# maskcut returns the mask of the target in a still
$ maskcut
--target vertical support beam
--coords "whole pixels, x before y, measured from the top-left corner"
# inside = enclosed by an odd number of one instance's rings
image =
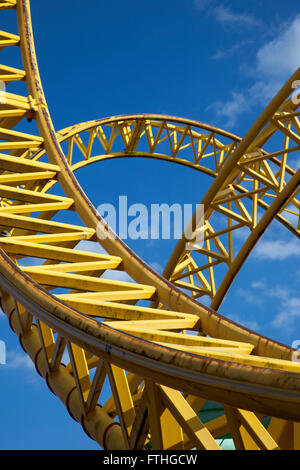
[[[180,450],[184,449],[183,436],[183,432],[181,427],[173,416],[173,415],[163,402],[160,391],[160,387],[151,381],[146,381],[146,389],[148,405],[148,412],[151,435],[152,448],[155,450]]]
[[[125,370],[119,368],[111,364],[107,364],[107,370],[110,383],[114,399],[120,422],[123,432],[125,441],[129,450],[129,438],[132,428],[133,423],[135,418],[135,411],[133,402],[127,379],[126,375]]]
[[[86,402],[88,398],[91,386],[91,382],[88,368],[84,350],[75,344],[67,341],[68,350],[72,366],[73,373],[77,387],[78,393],[82,408],[82,411],[85,417],[86,415]]]
[[[160,385],[159,388],[164,401],[171,413],[182,428],[185,433],[186,433],[197,448],[203,450],[220,450],[220,448],[212,436],[183,396],[179,391]]]

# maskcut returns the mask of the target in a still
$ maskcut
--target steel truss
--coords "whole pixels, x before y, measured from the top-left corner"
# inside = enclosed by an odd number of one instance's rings
[[[0,65],[0,80],[6,83],[25,81],[28,92],[25,96],[6,92],[0,103],[0,228],[6,236],[0,237],[0,276],[1,306],[21,344],[52,392],[63,402],[71,416],[80,423],[84,431],[105,449],[220,449],[218,439],[229,433],[237,449],[300,449],[300,363],[292,360],[296,352],[223,317],[216,312],[242,265],[269,224],[276,218],[295,235],[299,237],[299,169],[296,173],[288,164],[294,152],[300,150],[300,126],[297,108],[291,99],[293,81],[300,79],[300,68],[268,106],[243,139],[203,124],[174,117],[149,115],[115,117],[77,125],[56,133],[53,127],[39,76],[32,31],[29,0],[0,1],[0,10],[15,9],[19,34],[0,31],[0,48],[19,47],[24,69]],[[148,266],[114,234],[97,212],[78,183],[73,171],[96,161],[121,157],[149,157],[175,162],[193,168],[213,180],[202,202],[205,207],[204,245],[187,251],[184,236],[167,265],[164,278]],[[96,228],[107,235],[101,242],[107,254],[73,250],[81,240],[97,241]],[[222,415],[205,423],[198,416],[209,399],[222,404]],[[103,274],[109,270],[124,270],[134,279],[133,283],[104,279]],[[35,121],[39,135],[26,134],[15,129],[24,120]],[[246,228],[249,234],[241,249],[235,254],[235,232]],[[264,151],[265,145],[280,134],[283,144],[274,152]],[[110,384],[111,396],[106,402],[101,394],[106,378]],[[74,225],[67,222],[70,211],[79,215],[80,225]],[[196,300],[205,294],[211,297],[211,309]],[[217,285],[215,271],[220,268],[225,273]],[[213,218],[216,212],[223,227],[214,227]],[[262,422],[265,417],[272,418],[267,428]]]

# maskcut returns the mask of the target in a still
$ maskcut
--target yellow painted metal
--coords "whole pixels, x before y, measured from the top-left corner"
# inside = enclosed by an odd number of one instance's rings
[[[73,374],[75,379],[81,405],[83,414],[86,415],[85,405],[88,398],[91,385],[91,381],[87,364],[87,362],[84,350],[75,344],[68,342],[68,350],[71,361],[72,369]]]
[[[180,423],[183,429],[192,441],[194,441],[194,445],[199,449],[206,450],[220,450],[219,446],[193,410],[179,391],[168,388],[161,385],[159,387],[163,397],[166,402],[168,407],[171,411],[176,420]]]
[[[223,218],[224,227],[221,231],[207,222],[203,237],[205,246],[191,252],[185,250],[174,266],[179,250],[173,255],[173,270],[168,266],[165,273],[178,287],[189,290],[195,299],[208,294],[212,299],[212,306],[217,309],[225,296],[224,284],[229,289],[228,277],[232,283],[233,273],[232,265],[240,258],[232,255],[235,251],[236,239],[232,236],[237,231],[248,229],[250,235],[258,223],[259,208],[265,211],[270,208],[278,188],[283,190],[283,180],[288,181],[296,172],[281,159],[283,151],[268,153],[261,149],[248,151],[237,165],[238,171],[233,172],[232,183],[225,189],[219,191],[210,207]],[[223,165],[230,160],[230,156],[235,152],[240,141],[237,137],[195,122],[167,116],[135,115],[114,118],[82,124],[59,132],[59,141],[69,141],[68,159],[74,170],[95,162],[113,158],[130,157],[143,157],[161,159],[193,168],[208,176],[216,178]],[[289,215],[291,210],[286,206],[273,215],[298,237],[300,233],[296,216],[294,223]],[[136,137],[135,130],[139,126],[139,134],[140,144],[148,143],[150,149],[139,152],[136,144],[133,151],[129,144],[131,138]],[[218,287],[215,273],[224,268],[224,264],[229,271],[224,280]],[[284,146],[285,155],[292,159],[298,147],[287,148],[288,142],[286,139]],[[157,153],[159,146],[167,140],[170,145],[169,154]],[[103,155],[93,155],[93,146],[96,140],[103,146]],[[89,133],[88,150],[83,143],[80,134]],[[74,163],[75,145],[84,159]],[[297,211],[291,212],[297,216],[299,201],[295,197],[291,202]],[[217,245],[217,250],[208,250],[207,245]],[[265,135],[273,137],[274,127],[271,133],[269,128]],[[118,151],[118,145],[126,146],[123,152]],[[211,169],[211,159],[214,159],[215,170]],[[223,139],[232,140],[233,144],[229,145]],[[154,128],[158,135],[153,139]],[[253,185],[253,190],[249,190],[249,183]],[[254,171],[253,162],[258,162]],[[122,130],[126,123],[126,134]],[[225,246],[220,242],[223,237]],[[110,135],[109,144],[106,135]],[[196,147],[202,151],[195,152]],[[271,195],[270,189],[276,192]]]
[[[0,9],[16,8],[19,35],[0,31],[0,47],[19,47],[22,55],[23,71],[11,65],[0,66],[0,78],[11,83],[24,79],[28,89],[28,96],[6,93],[0,112],[0,225],[10,236],[0,237],[0,277],[1,305],[24,349],[35,363],[38,371],[85,431],[105,449],[142,449],[150,440],[154,449],[219,449],[216,439],[229,432],[238,448],[260,449],[299,448],[300,376],[299,364],[291,360],[295,351],[233,323],[194,300],[202,295],[211,295],[217,308],[246,257],[270,222],[276,217],[295,235],[299,234],[299,226],[289,221],[286,214],[298,214],[300,205],[296,195],[300,176],[288,166],[290,155],[299,148],[299,120],[289,99],[291,82],[300,76],[299,70],[278,94],[243,140],[226,132],[191,120],[150,115],[121,116],[74,126],[55,134],[41,85],[33,43],[29,0],[0,1]],[[127,156],[157,158],[189,166],[214,180],[204,200],[208,208],[204,231],[204,246],[183,254],[177,249],[168,268],[174,287],[141,261],[110,229],[96,211],[75,178],[73,171],[93,162]],[[204,424],[197,415],[207,400],[213,400],[224,405],[224,415]],[[96,228],[107,235],[102,241],[104,254],[76,249],[80,240],[97,241]],[[284,135],[284,148],[269,155],[261,148],[277,131]],[[240,253],[235,257],[233,232],[247,227],[251,233]],[[39,135],[24,134],[14,129],[25,118],[36,121]],[[115,270],[126,271],[133,282],[103,279],[104,273]],[[218,287],[214,270],[225,263],[229,267],[228,274]],[[210,219],[215,211],[225,219],[224,228],[216,230]],[[103,404],[102,390],[107,377],[113,395]],[[68,210],[77,212],[83,226],[68,223]],[[273,417],[269,429],[265,430],[259,419],[260,415]],[[102,144],[103,154],[94,155],[95,142]],[[66,157],[59,144],[64,141],[69,142]],[[178,285],[192,292],[193,299],[180,290]],[[75,147],[84,158],[75,162]],[[194,259],[195,253],[206,259],[202,264]],[[58,184],[60,197],[50,191]],[[89,132],[87,141],[80,135],[84,130]],[[166,155],[162,150],[166,143],[171,151]],[[64,356],[69,357],[69,363],[63,366]],[[64,293],[54,294],[56,288],[62,289]],[[142,142],[147,150],[139,150]],[[261,219],[258,208],[264,209]],[[288,437],[282,438],[285,429]]]
[[[258,419],[253,413],[242,410],[235,410],[241,423],[245,429],[250,435],[256,444],[259,449],[268,450],[278,450],[278,445],[266,430],[262,423]]]
[[[100,261],[92,259],[92,261],[82,262],[76,262],[60,264],[55,264],[43,265],[43,272],[48,271],[54,271],[57,273],[66,273],[89,272],[95,270],[106,271],[106,270],[118,268],[122,260],[117,257],[102,255],[104,256],[99,256]],[[35,266],[32,266],[29,268],[24,268],[24,272],[26,269],[30,269],[31,272],[35,272],[39,268]],[[76,258],[78,253],[75,253]],[[59,278],[59,274],[57,277]]]
[[[0,215],[7,214],[27,214],[35,212],[49,211],[53,211],[57,212],[57,211],[65,209],[69,209],[73,204],[72,200],[66,198],[66,200],[62,202],[44,203],[27,204],[21,205],[10,205],[2,206]],[[5,201],[4,204],[8,202]]]
[[[26,183],[29,181],[56,179],[56,172],[49,172],[51,171],[45,172],[46,171],[43,172],[21,173],[8,174],[0,176],[0,185],[6,184],[10,184],[14,185],[17,184],[21,185]]]
[[[129,449],[128,439],[130,435],[134,421],[135,417],[135,411],[132,396],[129,387],[126,375],[124,370],[114,366],[115,365],[107,364],[107,370],[110,383],[116,407],[120,421],[123,433],[125,443],[127,444],[127,448]]]
[[[115,322],[111,323],[109,322],[105,322],[106,325],[114,327],[120,330],[128,332],[152,341],[159,341],[167,343],[190,346],[193,347],[198,347],[231,348],[236,350],[237,353],[241,349],[245,349],[250,353],[253,349],[253,345],[245,343],[241,343],[228,340],[221,340],[213,338],[195,336],[181,333],[163,332],[163,325],[160,323],[164,320],[157,321],[153,319],[148,321],[137,321]],[[175,328],[176,323],[172,326]],[[153,329],[156,325],[157,329]]]
[[[241,251],[229,262],[228,258],[224,260],[229,269],[216,293],[214,287],[215,277],[211,266],[207,268],[211,260],[220,260],[220,252],[210,253],[206,250],[186,247],[187,239],[183,236],[176,248],[166,268],[164,275],[177,283],[178,273],[182,274],[181,279],[190,279],[190,265],[196,275],[197,268],[203,272],[203,266],[210,270],[210,289],[202,292],[212,298],[212,308],[218,309],[234,278],[245,260],[244,251],[250,252],[270,222],[280,213],[284,213],[288,216],[288,207],[293,204],[293,214],[295,214],[294,233],[299,237],[298,218],[298,202],[295,191],[299,185],[299,173],[287,171],[287,155],[290,159],[293,152],[298,151],[298,146],[289,148],[290,138],[298,144],[298,138],[296,133],[290,130],[292,124],[298,130],[297,123],[287,120],[284,113],[281,115],[282,123],[277,111],[288,106],[283,102],[291,93],[291,84],[298,75],[299,70],[283,88],[248,133],[218,174],[202,202],[206,209],[205,216],[206,223],[214,215],[223,214],[230,223],[230,227],[234,227],[234,221],[238,222],[244,228],[248,227],[250,231],[249,237]],[[284,135],[284,147],[275,155],[283,157],[276,162],[278,166],[272,169],[269,163],[275,164],[273,158],[254,146],[253,140],[257,146],[254,134],[260,132],[262,132],[264,145],[275,136],[278,141],[278,134]],[[265,215],[258,221],[258,208],[259,199],[267,197],[275,198],[275,202],[271,201]],[[220,239],[216,233],[212,238],[213,228],[204,230],[203,242],[212,241],[220,251],[219,245]],[[245,195],[252,197],[252,213],[248,212],[242,202]],[[181,265],[187,258],[190,262],[180,270],[176,266]],[[232,253],[232,238],[227,237],[228,247]],[[240,195],[237,191],[244,185],[247,190]],[[190,282],[190,290],[196,292],[193,282]],[[195,277],[196,282],[203,288],[203,282]],[[289,101],[289,108],[293,109],[293,102]],[[249,184],[253,184],[253,190],[249,190]],[[269,195],[269,190],[274,191],[274,195]],[[254,170],[252,161],[257,162]],[[193,219],[191,227],[196,226]],[[269,122],[276,122],[274,127]],[[276,113],[276,121],[272,118]],[[284,193],[289,195],[288,201]],[[223,207],[226,202],[228,207]],[[256,154],[260,157],[255,159]]]
[[[155,292],[155,288],[149,286],[145,286],[134,283],[104,279],[98,279],[92,276],[82,275],[78,275],[67,273],[63,273],[54,270],[53,265],[50,264],[51,270],[37,267],[23,268],[24,272],[30,275],[31,278],[37,281],[42,285],[54,286],[59,287],[63,287],[85,291],[103,292],[108,291],[117,291],[126,290],[129,292],[133,290],[136,291],[140,290],[141,296],[145,292],[152,296]],[[89,267],[95,267],[93,262]]]

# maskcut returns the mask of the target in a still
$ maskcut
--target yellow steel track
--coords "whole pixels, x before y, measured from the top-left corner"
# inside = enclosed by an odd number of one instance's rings
[[[0,106],[0,226],[7,236],[0,237],[0,272],[1,306],[22,346],[53,393],[62,401],[73,418],[81,424],[85,432],[105,449],[142,449],[150,442],[153,449],[219,449],[217,439],[230,432],[237,449],[300,449],[300,364],[295,359],[295,351],[232,322],[195,300],[202,295],[210,295],[213,308],[217,309],[247,256],[272,220],[276,218],[299,237],[299,202],[297,198],[300,174],[289,167],[288,158],[300,148],[300,126],[296,107],[290,99],[293,81],[300,78],[300,68],[273,100],[242,140],[223,131],[191,121],[163,116],[124,116],[83,124],[55,133],[42,89],[34,48],[30,14],[29,0],[0,1],[0,9],[16,9],[19,33],[0,32],[0,48],[19,47],[22,56],[23,70],[16,69],[13,64],[0,66],[0,80],[6,83],[25,81],[28,90],[26,96],[4,92]],[[122,156],[144,156],[174,161],[192,167],[213,178],[211,187],[202,201],[206,208],[204,246],[186,252],[184,237],[179,243],[166,269],[165,275],[171,282],[160,276],[127,247],[109,228],[88,199],[74,175],[74,170],[93,161]],[[222,404],[224,414],[204,424],[197,415],[208,399]],[[74,249],[81,240],[97,241],[96,230],[107,234],[101,242],[107,254],[86,252]],[[234,256],[232,232],[249,228],[249,236],[238,254]],[[124,270],[134,279],[133,283],[104,279],[102,275],[108,270]],[[283,143],[277,152],[268,153],[262,148],[276,133],[282,133]],[[34,135],[16,130],[28,119],[36,123],[38,134]],[[224,218],[224,228],[216,230],[210,220],[215,211]],[[220,265],[227,268],[220,286],[216,285],[214,271]],[[111,398],[103,401],[102,390],[107,377],[111,388]],[[74,144],[81,150],[83,158],[73,161]],[[92,151],[97,138],[103,149],[100,155]],[[81,221],[76,225],[68,223],[71,211]],[[270,417],[271,421],[267,429],[261,424],[262,417]],[[169,152],[159,149],[163,141],[169,141]],[[68,149],[65,155],[60,144],[68,141]],[[88,131],[87,144],[80,133]],[[191,297],[185,294],[181,287],[191,292]],[[123,150],[118,147],[118,139],[122,140]]]

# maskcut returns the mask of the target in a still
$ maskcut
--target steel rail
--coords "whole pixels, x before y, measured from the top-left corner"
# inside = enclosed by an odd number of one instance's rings
[[[10,94],[2,113],[4,143],[1,148],[15,153],[0,155],[5,170],[2,176],[6,183],[0,186],[2,196],[0,214],[3,223],[13,223],[10,237],[0,239],[0,271],[1,305],[21,343],[52,392],[58,396],[73,418],[105,449],[142,448],[150,426],[153,448],[219,448],[214,439],[228,428],[234,434],[236,446],[269,449],[278,448],[279,444],[263,426],[254,412],[293,421],[295,431],[300,420],[300,366],[292,360],[295,353],[292,349],[248,330],[195,301],[150,268],[117,237],[98,214],[77,181],[61,148],[50,117],[40,80],[33,40],[29,0],[11,0],[7,2],[0,1],[0,9],[16,8],[20,38],[1,32],[0,45],[20,45],[25,73],[14,74],[16,80],[26,77],[29,99]],[[202,400],[213,399],[224,404],[225,414],[221,421],[205,427],[196,414]],[[103,242],[107,256],[73,250],[80,239],[94,239],[98,227],[108,236]],[[105,269],[125,269],[139,284],[130,285],[97,279]],[[171,347],[156,340],[148,340],[152,316],[162,324],[167,321]],[[86,226],[76,226],[50,221],[55,211],[74,209]],[[10,130],[25,117],[36,120],[40,136],[33,136]],[[57,178],[66,197],[44,194],[52,180],[39,186],[39,179]],[[106,375],[110,380],[113,396],[101,409],[97,403]],[[19,158],[25,148],[28,158],[40,148],[42,142],[51,164]],[[183,325],[208,335],[198,339],[178,334],[185,344],[179,344],[177,335],[169,330],[184,329]],[[18,267],[18,259],[35,256],[47,260],[42,266]],[[136,299],[154,299],[165,306],[167,311],[136,306]],[[287,202],[286,195],[299,177],[297,172],[277,197],[276,204],[281,207]],[[134,319],[130,322],[118,321],[118,329],[91,318],[103,316],[107,319]],[[49,291],[55,278],[54,286],[72,289],[68,295],[52,295]],[[192,341],[214,347],[198,348],[201,353],[192,353],[194,347],[179,349]],[[138,335],[129,333],[142,316],[147,332],[140,328]],[[62,365],[62,355],[67,346],[70,359],[68,366]],[[240,426],[245,428],[246,435],[237,436]],[[265,217],[272,217],[273,204],[267,211]],[[43,217],[32,217],[32,213],[40,211]],[[18,181],[32,182],[19,188]],[[95,369],[95,376],[91,382],[90,369]],[[37,283],[40,275],[46,280]],[[119,416],[120,423],[115,422],[114,417]],[[28,237],[26,229],[34,233]]]
[[[241,161],[242,157],[251,149],[252,151],[257,149],[255,144],[259,135],[267,125],[271,119],[286,102],[294,90],[293,85],[300,77],[300,67],[287,82],[272,100],[249,130],[231,157],[222,168],[216,179],[212,182],[211,186],[200,203],[204,205],[206,211],[209,212],[213,201],[222,188],[226,187],[226,182],[231,181],[232,175],[236,169],[237,164]],[[172,254],[164,272],[165,278],[170,278],[178,261],[184,252],[187,240],[183,234]],[[195,226],[195,215],[190,223],[192,227]],[[289,101],[291,109],[298,108]],[[274,129],[270,134],[271,136],[274,132]],[[264,144],[267,139],[265,137]]]
[[[227,338],[250,342],[256,346],[256,354],[264,356],[270,356],[289,359],[293,353],[292,349],[255,333],[219,315],[203,305],[196,302],[157,273],[134,253],[107,225],[106,221],[102,219],[82,189],[67,163],[66,159],[58,142],[56,136],[46,103],[39,74],[35,52],[30,14],[29,0],[21,0],[17,5],[20,36],[27,39],[21,43],[21,50],[30,94],[35,99],[38,109],[36,120],[41,136],[44,140],[44,146],[50,161],[60,167],[58,179],[67,197],[71,197],[74,201],[74,208],[87,227],[103,231],[102,245],[109,254],[121,257],[124,269],[134,280],[144,284],[156,286],[158,301],[174,310],[195,314],[199,316],[204,332],[213,337]],[[283,90],[290,89],[290,80]],[[229,161],[230,168],[235,166]],[[227,166],[225,176],[229,172]],[[222,172],[222,180],[226,179]],[[264,113],[268,115],[268,111]]]

